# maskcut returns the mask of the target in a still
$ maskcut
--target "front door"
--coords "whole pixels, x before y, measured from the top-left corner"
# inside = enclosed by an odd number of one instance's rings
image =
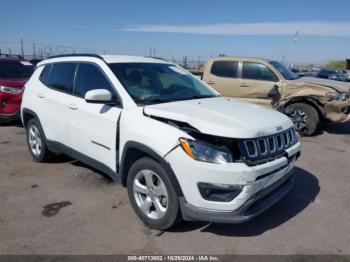
[[[97,65],[90,63],[79,63],[77,69],[73,91],[73,96],[67,102],[70,113],[67,120],[67,130],[69,139],[70,147],[83,157],[97,161],[105,167],[114,172],[116,171],[117,157],[117,125],[118,119],[121,113],[121,107],[102,104],[88,103],[84,99],[86,92],[96,89],[106,89],[112,93],[113,99],[117,100],[116,90],[110,82],[105,74]]]
[[[241,69],[241,76],[239,86],[237,91],[244,100],[258,104],[264,105],[270,107],[274,107],[278,102],[279,95],[277,95],[281,93],[281,85],[279,85],[279,79],[271,69],[266,65],[261,63],[253,62],[243,62]]]

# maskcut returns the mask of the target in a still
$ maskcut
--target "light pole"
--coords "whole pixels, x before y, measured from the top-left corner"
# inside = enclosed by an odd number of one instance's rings
[[[24,59],[24,50],[23,43],[24,45],[23,40],[23,38],[20,39],[21,50],[21,54],[23,59]]]
[[[294,35],[293,44],[293,51],[291,64],[291,68],[293,68],[295,64],[296,47],[296,45],[298,40],[299,34],[299,33],[297,30]]]

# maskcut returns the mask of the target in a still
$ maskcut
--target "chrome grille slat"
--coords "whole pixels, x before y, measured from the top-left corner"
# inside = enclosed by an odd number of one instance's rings
[[[271,153],[275,153],[277,150],[277,145],[276,138],[274,137],[268,137],[267,140],[268,140],[269,148],[269,152]],[[274,147],[270,147],[270,141],[272,142],[273,146]]]
[[[244,141],[244,146],[245,144],[246,151],[249,157],[254,158],[254,157],[258,157],[259,153],[258,152],[257,146],[255,140],[246,140],[248,141]],[[251,142],[254,147],[254,153],[250,153],[249,144],[248,146],[249,142],[250,144]]]
[[[260,155],[264,156],[268,154],[269,153],[267,145],[267,140],[265,139],[258,139],[257,142],[258,147]],[[264,146],[264,150],[263,151],[260,145],[260,142],[263,142]]]
[[[241,148],[243,152],[243,156],[249,159],[259,159],[268,158],[281,153],[286,149],[294,145],[298,141],[293,128],[291,128],[284,131],[271,136],[252,139],[243,140]]]
[[[277,150],[280,151],[284,148],[284,139],[283,134],[279,134],[276,136],[277,142]]]

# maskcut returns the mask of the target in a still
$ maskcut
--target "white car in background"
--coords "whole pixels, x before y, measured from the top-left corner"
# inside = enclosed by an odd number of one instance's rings
[[[161,60],[142,57],[82,55],[67,55],[50,58],[39,63],[37,69],[26,85],[21,110],[22,121],[26,129],[29,152],[35,161],[42,162],[59,153],[67,154],[105,173],[127,187],[131,203],[138,216],[151,228],[167,229],[180,220],[199,220],[228,223],[240,223],[253,218],[274,204],[289,191],[293,183],[292,175],[294,164],[300,153],[300,146],[290,119],[281,113],[255,105],[221,97],[207,85],[177,65]]]

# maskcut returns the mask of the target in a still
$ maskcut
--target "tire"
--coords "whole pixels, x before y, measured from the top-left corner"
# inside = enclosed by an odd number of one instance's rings
[[[31,119],[30,119],[26,127],[27,145],[30,153],[34,161],[39,162],[46,162],[51,159],[54,155],[47,147],[46,142],[46,138],[42,128],[39,121],[35,118]]]
[[[143,222],[150,228],[161,230],[166,230],[181,221],[181,216],[179,210],[178,196],[168,176],[166,171],[161,164],[148,157],[144,157],[134,162],[128,173],[127,182],[128,195],[133,208],[136,213]]]
[[[294,124],[296,129],[299,133],[301,135],[307,136],[311,136],[315,134],[318,128],[318,125],[320,121],[318,112],[317,111],[314,107],[308,104],[304,103],[296,103],[289,105],[286,109],[286,113],[292,120]]]

